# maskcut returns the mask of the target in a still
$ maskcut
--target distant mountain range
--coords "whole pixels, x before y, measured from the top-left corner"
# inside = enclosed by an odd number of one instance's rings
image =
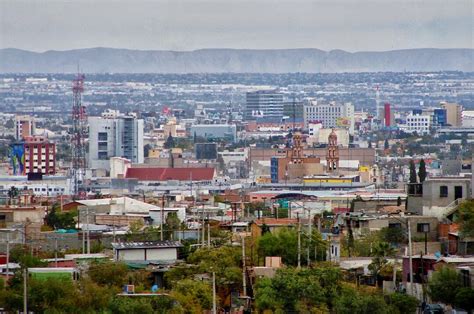
[[[96,48],[61,51],[49,51],[41,53],[9,48],[0,50],[0,73],[75,73],[79,64],[83,72],[88,73],[223,73],[227,72],[240,73],[285,73],[300,72],[315,73],[366,72],[441,71],[453,70],[469,72],[474,70],[474,49],[419,49],[397,50],[381,52],[358,52],[352,53],[340,50],[325,51],[316,49],[279,49],[265,50],[243,49],[206,49],[191,51],[150,51],[104,48]]]

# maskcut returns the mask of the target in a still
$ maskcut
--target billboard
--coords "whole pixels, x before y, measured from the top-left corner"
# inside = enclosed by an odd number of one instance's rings
[[[16,175],[23,175],[25,172],[25,152],[23,143],[16,143],[10,145],[10,159],[13,170],[13,174]]]
[[[350,118],[344,117],[340,117],[336,119],[336,126],[339,127],[344,127],[349,128],[351,126],[351,122]]]

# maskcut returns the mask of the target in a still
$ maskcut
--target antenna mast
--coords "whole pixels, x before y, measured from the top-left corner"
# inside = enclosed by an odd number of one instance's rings
[[[86,128],[86,116],[85,107],[82,103],[82,94],[84,90],[84,83],[85,75],[78,73],[76,78],[73,81],[73,88],[72,86],[73,94],[72,119],[73,123],[72,130],[72,164],[73,186],[73,194],[75,198],[82,198],[84,190],[83,183],[86,165],[85,154],[86,150],[85,146]]]

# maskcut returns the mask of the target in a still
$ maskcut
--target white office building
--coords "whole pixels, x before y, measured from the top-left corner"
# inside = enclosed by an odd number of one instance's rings
[[[306,129],[310,123],[321,123],[323,128],[344,128],[348,129],[350,134],[354,134],[354,107],[351,103],[339,104],[334,102],[326,103],[319,103],[315,100],[309,99],[304,106],[304,121]]]
[[[406,125],[401,127],[402,130],[408,133],[412,133],[416,132],[419,134],[427,134],[430,132],[431,122],[431,116],[429,115],[421,115],[417,114],[415,115],[411,114],[406,117]]]
[[[120,157],[128,159],[133,163],[144,163],[144,149],[143,141],[144,123],[142,119],[137,119],[135,115],[129,114],[130,115],[121,114],[118,111],[108,110],[100,117],[88,117],[89,127],[89,167],[92,169],[101,169],[110,170],[110,164],[109,159],[112,157]]]

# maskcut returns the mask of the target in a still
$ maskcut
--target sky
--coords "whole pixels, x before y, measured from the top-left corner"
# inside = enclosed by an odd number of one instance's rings
[[[182,51],[206,48],[246,48],[251,49],[314,48],[326,50],[341,49],[349,51],[379,51],[415,48],[474,48],[474,0],[284,0],[98,0],[0,0],[0,48],[16,48],[40,52],[50,50],[64,50],[97,47],[105,47],[150,50],[173,50]]]

